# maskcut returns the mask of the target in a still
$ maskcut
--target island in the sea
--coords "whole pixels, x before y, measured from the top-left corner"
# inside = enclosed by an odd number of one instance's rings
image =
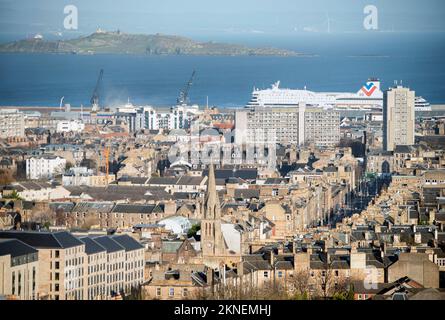
[[[117,31],[112,32],[98,31],[90,35],[68,40],[51,41],[47,41],[39,37],[0,44],[0,53],[51,53],[86,54],[132,54],[155,55],[213,55],[240,56],[244,55],[265,56],[297,56],[304,55],[294,51],[274,48],[253,48],[242,45],[211,42],[199,42],[180,36],[157,34],[152,35],[136,34],[130,34]]]

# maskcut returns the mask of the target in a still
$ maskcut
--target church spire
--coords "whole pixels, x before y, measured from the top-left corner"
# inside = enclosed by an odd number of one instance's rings
[[[207,192],[205,202],[205,219],[220,219],[220,205],[219,198],[218,194],[216,190],[216,182],[213,164],[210,164],[208,176]]]

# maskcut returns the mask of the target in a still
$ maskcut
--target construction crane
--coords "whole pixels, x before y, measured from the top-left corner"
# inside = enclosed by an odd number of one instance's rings
[[[93,112],[97,112],[99,109],[99,91],[103,76],[103,69],[101,69],[97,80],[96,85],[94,90],[90,101],[92,106],[92,110]]]
[[[105,162],[106,180],[106,184],[108,187],[109,179],[109,163],[110,149],[107,145],[104,150]]]
[[[189,91],[191,86],[192,86],[194,78],[196,73],[194,69],[189,80],[186,84],[182,91],[180,93],[178,98],[177,99],[177,104],[179,105],[183,105],[187,104]]]

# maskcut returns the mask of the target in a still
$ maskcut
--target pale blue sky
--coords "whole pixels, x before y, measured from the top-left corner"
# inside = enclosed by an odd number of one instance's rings
[[[222,1],[204,0],[81,0],[0,0],[0,35],[1,39],[24,36],[36,33],[48,34],[62,32],[65,37],[91,33],[99,26],[105,29],[120,29],[125,32],[138,33],[157,33],[176,34],[194,37],[213,38],[226,37],[232,35],[286,35],[305,32],[327,32],[327,14],[332,21],[331,28],[333,34],[356,32],[364,32],[363,23],[365,5],[374,4],[379,10],[380,31],[417,32],[445,32],[445,1],[441,0],[226,0]],[[63,29],[63,7],[68,4],[75,4],[79,10],[79,29],[77,33],[67,32]]]

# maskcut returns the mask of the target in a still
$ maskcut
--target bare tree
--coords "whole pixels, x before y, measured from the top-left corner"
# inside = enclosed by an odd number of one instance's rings
[[[75,220],[72,214],[66,212],[61,208],[57,208],[55,212],[55,219],[56,225],[60,226],[73,227]]]
[[[298,299],[307,298],[309,297],[310,285],[310,274],[309,270],[302,270],[294,273],[292,278],[289,281],[289,290],[291,297]]]
[[[11,171],[2,169],[0,169],[0,185],[4,185],[2,186],[8,185],[13,182],[14,182],[14,179]]]
[[[333,267],[334,261],[327,261],[323,263],[323,268],[316,271],[316,275],[315,284],[315,293],[318,298],[326,300],[334,297],[340,295],[345,295],[348,291],[350,287],[350,281],[341,273],[341,269],[337,269]]]
[[[88,213],[86,217],[85,218],[84,222],[81,227],[83,228],[81,229],[86,229],[88,230],[92,228],[92,227],[100,224],[99,218],[98,218],[96,214],[92,213]]]

